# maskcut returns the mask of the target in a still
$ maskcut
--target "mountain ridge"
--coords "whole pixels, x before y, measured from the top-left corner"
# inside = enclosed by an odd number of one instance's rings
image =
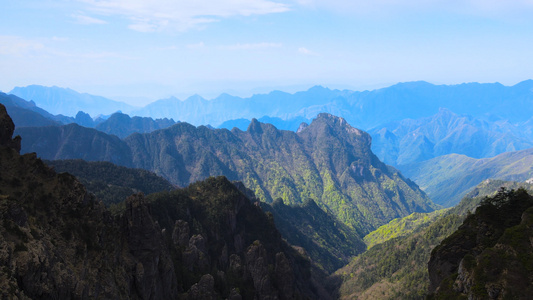
[[[322,209],[331,211],[341,221],[358,231],[360,236],[393,218],[406,215],[416,211],[431,211],[436,207],[414,183],[405,178],[396,170],[380,162],[370,149],[371,137],[366,133],[350,126],[346,120],[327,114],[321,114],[299,133],[280,130],[269,124],[263,124],[254,119],[246,131],[219,129],[210,129],[204,126],[196,127],[186,123],[179,123],[167,128],[144,134],[134,133],[123,140],[115,139],[97,131],[74,126],[65,132],[79,132],[75,134],[62,134],[66,130],[21,128],[16,131],[23,136],[23,152],[40,152],[43,158],[50,159],[82,158],[89,160],[106,160],[125,166],[150,170],[179,186],[185,186],[211,176],[225,175],[231,180],[240,180],[263,201],[270,202],[279,197],[289,204],[301,203],[308,198],[314,199]],[[63,146],[48,152],[38,149],[47,144],[46,139]],[[97,153],[90,153],[91,146]]]

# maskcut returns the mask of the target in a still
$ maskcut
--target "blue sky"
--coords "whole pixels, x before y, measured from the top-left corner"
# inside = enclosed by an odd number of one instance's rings
[[[256,0],[177,0],[39,0],[11,1],[4,1],[0,21],[0,90],[8,93],[13,87],[34,84],[66,87],[139,105],[149,101],[173,95],[183,99],[195,93],[211,99],[223,92],[241,96],[278,89],[294,92],[318,84],[332,88],[370,89],[406,81],[423,80],[440,84],[452,84],[466,82],[500,82],[509,86],[533,77],[533,1],[460,0],[377,0],[373,1],[307,0],[284,1]]]

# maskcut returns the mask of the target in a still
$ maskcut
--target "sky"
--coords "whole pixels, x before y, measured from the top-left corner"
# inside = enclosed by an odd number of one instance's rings
[[[466,82],[499,82],[508,86],[533,77],[533,0],[376,0],[372,1],[310,0],[75,0],[3,0],[0,21],[0,91],[8,92],[15,87],[33,84],[64,87],[137,105],[172,96],[183,99],[196,93],[210,100],[223,92],[239,96],[268,92],[275,89],[293,92],[317,85],[333,88],[357,90],[372,89],[408,81],[423,80],[437,84],[454,84]]]

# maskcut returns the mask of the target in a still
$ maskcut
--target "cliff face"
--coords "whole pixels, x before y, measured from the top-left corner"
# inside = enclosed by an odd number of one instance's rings
[[[467,218],[457,231],[446,239],[432,251],[428,267],[430,282],[430,292],[434,299],[453,299],[467,296],[470,299],[526,299],[533,291],[529,280],[533,275],[533,215],[533,197],[527,194],[525,190],[520,189],[516,191],[509,191],[501,190],[495,197],[485,199],[475,213]]]
[[[19,155],[12,138],[13,128],[3,114],[0,120],[0,227],[0,294],[2,298],[19,299],[91,299],[96,298],[119,299],[205,299],[250,297],[260,299],[317,298],[317,287],[311,283],[308,260],[287,245],[281,238],[271,219],[265,215],[259,207],[254,205],[225,178],[213,178],[185,189],[153,195],[147,199],[141,193],[127,198],[124,212],[114,216],[109,213],[101,202],[94,198],[76,178],[66,173],[57,174],[33,154]]]

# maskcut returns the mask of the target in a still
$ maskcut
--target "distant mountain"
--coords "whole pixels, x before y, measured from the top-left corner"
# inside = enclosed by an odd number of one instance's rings
[[[396,170],[385,165],[370,151],[370,135],[352,127],[343,119],[327,114],[320,114],[311,124],[298,132],[278,130],[270,124],[263,124],[253,119],[246,132],[236,129],[230,131],[223,129],[214,130],[203,126],[197,128],[187,123],[180,123],[168,128],[145,134],[132,134],[122,141],[115,137],[93,130],[73,125],[56,128],[18,129],[17,133],[23,137],[23,152],[38,152],[45,159],[63,159],[80,158],[92,161],[110,161],[120,165],[150,170],[179,186],[185,186],[210,176],[225,175],[231,180],[240,180],[255,193],[260,200],[270,202],[280,197],[289,204],[301,203],[308,198],[314,199],[322,209],[330,212],[341,221],[357,230],[358,235],[362,236],[375,228],[392,219],[412,213],[432,211],[436,207],[414,183],[406,179]]]
[[[27,100],[33,101],[40,107],[53,114],[60,114],[74,117],[80,110],[93,116],[101,114],[110,114],[119,111],[128,113],[135,108],[125,103],[114,101],[100,96],[96,96],[84,93],[79,93],[73,90],[66,88],[54,87],[48,87],[36,85],[31,85],[26,87],[15,87],[10,93]]]
[[[439,156],[453,153],[466,155],[475,158],[491,157],[505,152],[521,150],[533,147],[533,139],[528,138],[525,125],[514,125],[504,121],[486,121],[467,116],[460,116],[442,107],[437,114],[430,117],[415,119],[407,119],[375,128],[369,132],[373,138],[372,150],[385,162],[394,165],[400,165],[423,161]]]
[[[521,124],[529,120],[533,114],[533,80],[527,80],[512,86],[504,86],[498,83],[468,83],[456,85],[434,85],[423,81],[402,83],[380,89],[369,91],[332,90],[317,85],[309,90],[291,94],[279,91],[242,98],[224,94],[212,100],[207,100],[196,94],[182,101],[174,97],[158,100],[142,108],[137,108],[101,97],[78,93],[72,90],[53,87],[32,86],[15,88],[11,93],[28,100],[33,100],[41,107],[52,113],[73,116],[80,110],[93,116],[106,115],[119,111],[135,116],[158,118],[169,118],[197,125],[206,125],[221,126],[225,121],[256,118],[267,116],[287,121],[296,118],[311,119],[324,112],[342,117],[355,127],[370,130],[383,125],[408,119],[419,119],[437,114],[440,108],[446,108],[460,115],[468,115],[479,120],[508,122],[512,124]],[[417,142],[419,149],[426,141],[422,140]],[[531,128],[527,140],[533,140]],[[283,128],[294,130],[296,126],[292,125]],[[524,137],[513,132],[514,137]],[[235,124],[224,124],[225,128]],[[243,129],[243,123],[237,127]]]
[[[28,127],[58,125],[71,123],[75,121],[71,118],[60,115],[54,116],[43,109],[36,106],[34,102],[22,99],[14,95],[10,95],[0,92],[0,103],[4,105],[17,127]]]
[[[297,117],[286,120],[280,118],[274,117],[263,116],[257,120],[262,123],[268,123],[274,125],[278,129],[282,130],[286,130],[297,131],[299,127],[302,123],[309,123],[311,120],[301,117]],[[246,119],[238,119],[236,120],[231,120],[223,122],[218,128],[222,128],[229,129],[237,128],[243,131],[247,129],[251,121]]]
[[[152,131],[169,127],[177,123],[172,119],[154,119],[146,117],[131,117],[125,114],[119,113],[114,113],[106,120],[98,124],[95,129],[106,133],[115,135],[121,138],[124,138],[134,133],[148,133]]]
[[[415,119],[434,115],[443,107],[461,115],[468,115],[486,120],[504,119],[514,123],[526,122],[533,114],[533,80],[528,80],[510,87],[495,83],[469,83],[457,85],[435,85],[425,82],[407,82],[376,90],[360,92],[333,90],[318,86],[305,91],[292,94],[276,91],[247,98],[236,97],[225,94],[211,100],[204,99],[199,96],[194,96],[182,101],[174,97],[154,102],[141,109],[134,111],[134,115],[158,118],[168,117],[198,125],[203,124],[211,124],[217,126],[228,120],[247,119],[257,118],[264,115],[285,120],[297,117],[312,119],[319,113],[326,112],[345,118],[353,126],[368,130],[381,125],[410,118]]]
[[[518,151],[505,153],[491,158],[477,159],[471,158],[463,155],[453,154],[437,157],[423,162],[400,166],[401,171],[407,177],[413,180],[437,203],[447,207],[455,205],[469,190],[481,182],[487,179],[497,179],[517,181],[524,181],[533,177],[533,148]]]

